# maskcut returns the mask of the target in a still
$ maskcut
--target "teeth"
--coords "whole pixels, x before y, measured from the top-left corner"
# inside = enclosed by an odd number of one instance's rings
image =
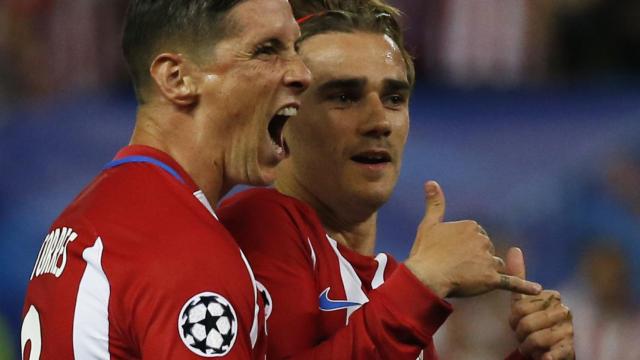
[[[298,110],[296,107],[291,106],[283,108],[277,112],[277,115],[283,116],[287,116],[291,117],[292,116],[296,116],[298,112]]]

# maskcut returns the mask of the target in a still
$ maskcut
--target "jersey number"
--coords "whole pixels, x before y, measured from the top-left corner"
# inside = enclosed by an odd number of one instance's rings
[[[25,347],[28,341],[31,341],[31,348],[29,360],[38,360],[40,357],[42,343],[41,338],[40,316],[36,308],[32,305],[31,305],[23,321],[21,332],[21,341],[22,355],[24,359],[24,353]]]

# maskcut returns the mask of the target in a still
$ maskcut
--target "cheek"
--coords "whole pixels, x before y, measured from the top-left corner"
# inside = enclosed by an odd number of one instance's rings
[[[278,60],[272,61],[253,61],[246,64],[239,75],[239,81],[242,81],[246,86],[255,90],[263,90],[267,88],[270,88],[279,83],[284,74],[284,66],[282,61]]]
[[[395,120],[394,123],[393,134],[396,144],[401,146],[400,151],[404,146],[408,138],[409,130],[409,122],[407,117],[401,117]]]

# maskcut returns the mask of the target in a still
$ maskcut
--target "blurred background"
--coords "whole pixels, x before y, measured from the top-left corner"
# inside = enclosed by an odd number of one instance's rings
[[[393,3],[404,10],[407,41],[416,58],[418,81],[412,100],[412,127],[401,178],[391,202],[382,210],[378,248],[404,260],[414,238],[416,227],[423,214],[422,184],[425,179],[438,179],[448,198],[447,220],[473,218],[483,224],[502,253],[513,244],[524,248],[529,278],[562,292],[564,300],[573,310],[579,359],[640,359],[640,224],[640,0],[398,0]],[[130,137],[136,105],[120,53],[119,36],[126,0],[0,0],[0,360],[20,358],[19,333],[24,292],[36,257],[50,223]],[[456,311],[438,334],[437,343],[442,359],[501,359],[516,346],[506,322],[509,309],[509,295],[497,292],[477,298],[455,301]]]

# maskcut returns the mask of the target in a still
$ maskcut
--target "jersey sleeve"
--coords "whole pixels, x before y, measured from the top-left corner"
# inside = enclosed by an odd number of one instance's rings
[[[200,359],[204,356],[222,356],[226,359],[250,359],[252,355],[252,345],[250,335],[251,324],[255,316],[254,295],[253,289],[237,285],[247,283],[242,270],[229,263],[213,261],[213,252],[220,252],[219,257],[231,257],[232,253],[225,252],[222,247],[204,248],[198,249],[190,248],[182,253],[174,250],[169,258],[162,249],[148,258],[142,258],[133,268],[123,269],[116,268],[124,261],[114,261],[110,267],[108,256],[104,260],[108,276],[119,279],[114,285],[110,308],[113,321],[110,331],[120,334],[112,339],[126,339],[125,343],[135,344],[141,359]],[[120,344],[113,342],[109,344],[116,354]],[[238,259],[240,251],[235,249]]]
[[[352,314],[348,325],[320,344],[309,346],[305,349],[294,354],[289,358],[296,359],[324,359],[328,358],[341,359],[416,359],[424,349],[423,359],[436,360],[437,356],[432,341],[432,337],[451,312],[451,306],[424,287],[402,264],[384,284],[369,293],[369,302]]]
[[[296,351],[301,347],[311,346],[317,341],[314,330],[315,314],[317,307],[317,296],[312,266],[303,243],[299,239],[300,233],[286,210],[276,203],[259,202],[249,207],[223,207],[217,210],[223,224],[232,234],[249,260],[257,280],[268,290],[266,330],[268,342],[268,359],[277,359]]]
[[[383,285],[369,293],[369,301],[351,315],[348,325],[327,338],[318,333],[318,292],[313,267],[313,256],[306,245],[308,241],[290,212],[280,204],[270,202],[242,208],[242,213],[232,213],[240,209],[228,209],[219,213],[223,222],[241,245],[250,262],[258,280],[268,289],[273,303],[270,316],[267,320],[268,342],[268,359],[377,359],[386,358],[415,360],[424,348],[426,359],[435,359],[431,337],[444,321],[451,310],[450,306],[430,292],[404,266],[400,266]]]

